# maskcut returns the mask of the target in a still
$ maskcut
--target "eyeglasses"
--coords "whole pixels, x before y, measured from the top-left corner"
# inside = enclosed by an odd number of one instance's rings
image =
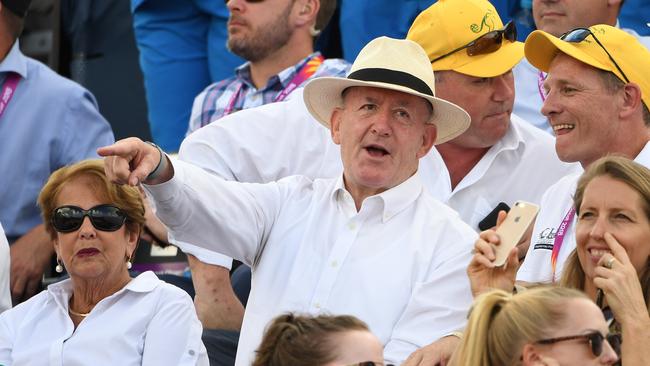
[[[93,226],[97,229],[103,231],[115,231],[120,229],[123,225],[127,217],[118,207],[106,204],[102,204],[86,210],[76,206],[64,206],[56,208],[53,212],[51,223],[56,231],[64,233],[74,232],[80,228],[85,217],[88,216]]]
[[[510,20],[502,29],[489,32],[484,34],[467,44],[448,53],[438,57],[430,62],[433,63],[450,55],[461,50],[466,49],[467,55],[472,56],[487,54],[492,53],[500,49],[504,38],[511,42],[515,42],[517,38],[517,32],[515,23]]]
[[[362,362],[348,365],[345,366],[395,366],[391,364],[386,364],[377,362],[369,361],[364,361],[366,362]]]
[[[620,334],[609,334],[605,337],[599,332],[595,331],[590,333],[585,334],[540,340],[534,343],[541,344],[552,344],[565,341],[581,339],[587,340],[590,346],[592,354],[596,357],[600,356],[603,351],[603,344],[605,340],[607,341],[617,354],[620,354],[620,348],[622,341]]]
[[[576,28],[572,30],[563,34],[560,39],[567,42],[575,43],[579,43],[583,41],[590,35],[593,37],[596,42],[602,49],[605,52],[616,68],[621,74],[627,83],[631,82],[630,81],[618,64],[605,47],[598,39],[594,33],[590,29],[586,28]]]

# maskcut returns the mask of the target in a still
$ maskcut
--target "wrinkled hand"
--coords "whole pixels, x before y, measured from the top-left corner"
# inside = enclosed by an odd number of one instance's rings
[[[10,285],[12,297],[12,301],[16,304],[28,299],[38,291],[41,283],[44,271],[50,263],[51,257],[54,252],[51,240],[45,229],[45,225],[41,224],[31,230],[13,243],[10,248]]]
[[[461,344],[461,340],[454,336],[446,336],[424,347],[417,350],[411,354],[402,366],[446,366],[457,347]]]
[[[157,166],[161,158],[159,151],[154,147],[135,137],[131,137],[118,141],[112,145],[107,146],[97,149],[97,153],[101,156],[106,157],[105,162],[105,171],[109,180],[118,184],[127,184],[134,186],[144,181],[147,177]]]
[[[481,232],[475,244],[473,257],[467,269],[467,273],[470,281],[473,296],[476,297],[482,293],[494,289],[501,289],[505,291],[511,292],[514,287],[519,262],[518,257],[518,251],[516,247],[511,250],[504,265],[500,267],[496,267],[493,262],[496,258],[495,249],[500,243],[499,237],[494,228]],[[506,215],[505,211],[501,211],[498,216],[497,227],[505,220]]]
[[[611,233],[605,233],[604,238],[612,254],[605,254],[599,261],[595,271],[594,283],[596,287],[602,289],[605,295],[607,302],[616,318],[625,329],[625,324],[631,324],[648,318],[648,313],[638,275],[629,258],[626,251],[614,237]],[[605,266],[613,257],[614,259],[611,263],[611,269]]]

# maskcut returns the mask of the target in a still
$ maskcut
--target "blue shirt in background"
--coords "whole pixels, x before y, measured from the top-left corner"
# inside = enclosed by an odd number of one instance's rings
[[[0,220],[10,243],[14,241],[34,227],[42,222],[36,200],[43,185],[51,173],[61,167],[88,158],[96,158],[96,148],[115,142],[110,125],[99,113],[95,98],[87,90],[75,83],[60,76],[43,64],[21,54],[17,41],[0,65],[0,85],[4,85],[7,74],[11,72],[18,73],[21,77],[15,92],[0,120]]]

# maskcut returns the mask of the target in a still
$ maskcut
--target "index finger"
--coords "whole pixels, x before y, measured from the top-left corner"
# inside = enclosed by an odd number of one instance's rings
[[[610,232],[605,232],[604,237],[605,241],[612,253],[615,258],[619,261],[624,264],[629,264],[629,257],[625,249]]]

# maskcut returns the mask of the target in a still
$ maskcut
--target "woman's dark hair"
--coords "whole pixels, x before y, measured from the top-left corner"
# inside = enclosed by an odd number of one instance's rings
[[[299,315],[288,313],[277,317],[268,325],[261,343],[256,352],[256,357],[251,366],[320,366],[334,361],[337,357],[333,336],[348,331],[369,331],[368,327],[364,322],[353,316],[343,315],[335,316],[325,315],[313,316]]]

